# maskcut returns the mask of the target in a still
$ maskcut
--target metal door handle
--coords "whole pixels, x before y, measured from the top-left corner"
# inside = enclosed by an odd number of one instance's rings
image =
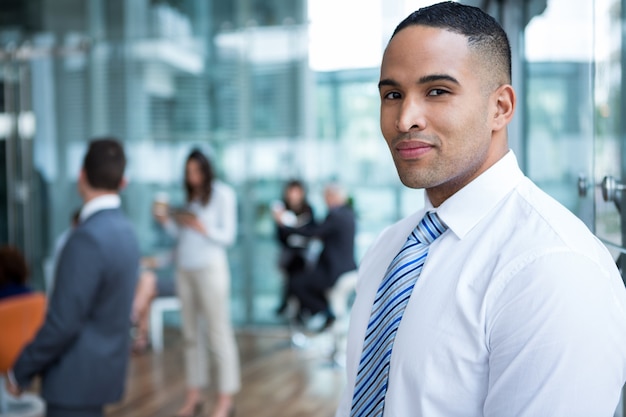
[[[602,181],[601,188],[602,194],[604,201],[609,202],[619,203],[621,199],[621,191],[626,189],[626,185],[617,181],[611,176],[605,176]]]
[[[586,175],[582,173],[580,173],[578,177],[578,193],[581,198],[582,198],[586,197],[589,186]]]
[[[614,202],[618,203],[621,197],[621,191],[626,190],[626,184],[620,183],[611,176],[610,175],[604,177],[602,181],[598,186],[601,190],[604,201],[609,202]],[[579,174],[578,179],[578,192],[580,197],[586,197],[590,185],[585,174]]]

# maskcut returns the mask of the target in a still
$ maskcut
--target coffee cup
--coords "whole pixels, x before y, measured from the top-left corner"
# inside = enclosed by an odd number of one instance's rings
[[[162,217],[167,216],[169,208],[169,199],[167,194],[162,192],[156,194],[153,203],[153,215]]]

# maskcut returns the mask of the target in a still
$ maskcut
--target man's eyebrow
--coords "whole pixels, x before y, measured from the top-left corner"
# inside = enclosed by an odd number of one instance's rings
[[[429,75],[421,77],[418,82],[419,84],[423,84],[432,82],[441,81],[449,81],[458,85],[460,85],[459,81],[455,78],[449,75],[443,74],[431,74],[433,75]]]
[[[384,86],[388,86],[395,87],[399,86],[399,83],[391,79],[383,79],[379,81],[378,86],[379,90]]]
[[[448,81],[458,85],[460,85],[459,81],[455,78],[449,75],[443,74],[433,74],[431,75],[424,76],[418,79],[418,84],[423,84],[440,81]],[[383,79],[379,81],[378,86],[379,89],[384,86],[398,87],[400,84],[392,79]]]

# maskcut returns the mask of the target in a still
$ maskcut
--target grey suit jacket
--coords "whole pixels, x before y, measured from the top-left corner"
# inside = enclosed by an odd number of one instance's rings
[[[42,377],[42,395],[49,404],[77,407],[96,406],[118,401],[123,394],[129,355],[130,333],[130,310],[137,282],[140,252],[133,227],[120,209],[106,209],[94,213],[75,229],[63,249],[56,272],[55,285],[44,324],[33,341],[22,351],[13,369],[17,381],[20,386],[28,386],[32,378],[39,373]]]

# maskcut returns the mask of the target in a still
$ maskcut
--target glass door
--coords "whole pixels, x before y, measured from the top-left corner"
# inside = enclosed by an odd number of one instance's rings
[[[626,64],[624,50],[624,37],[626,33],[626,0],[594,0],[594,67],[595,73],[593,82],[594,100],[594,173],[592,186],[595,205],[595,233],[614,254],[623,279],[626,272],[626,198],[624,182],[626,178],[626,143],[625,139],[626,127],[625,119],[626,95],[623,87],[626,75]],[[619,417],[626,415],[625,395],[623,390],[622,400],[615,415]]]
[[[524,34],[524,90],[523,95],[525,166],[525,171],[539,186],[566,206],[592,228],[594,220],[593,214],[594,202],[592,195],[586,191],[593,175],[593,128],[594,101],[592,85],[593,71],[593,2],[586,0],[548,0],[543,11],[530,19]],[[582,192],[578,192],[577,183],[581,184]]]
[[[34,232],[42,226],[38,218],[39,209],[41,202],[39,198],[40,185],[33,167],[33,138],[35,127],[35,120],[31,97],[31,70],[28,60],[23,60],[29,51],[22,47],[17,47],[10,44],[0,47],[0,164],[1,168],[0,173],[0,241],[17,247],[23,252],[29,263],[33,264],[40,260],[43,249]]]
[[[580,217],[609,248],[624,276],[626,269],[626,159],[625,123],[626,96],[622,87],[626,73],[624,48],[626,0],[548,0],[543,11],[530,20],[524,33],[525,49],[525,137],[527,174],[543,188]],[[623,417],[625,413],[623,400],[615,412],[615,417]]]
[[[55,75],[71,73],[72,63],[85,57],[84,45],[57,44],[51,35],[37,35],[32,38],[0,43],[0,244],[11,244],[22,251],[30,267],[30,284],[37,289],[45,289],[44,281],[46,261],[49,257],[54,236],[51,232],[55,220],[53,207],[61,188],[55,183],[56,171],[51,163],[59,151],[55,138],[57,128],[61,123],[55,117],[54,109],[58,108],[60,94],[54,93]],[[81,112],[74,112],[75,119],[83,120]],[[67,226],[69,215],[65,214],[63,228]],[[65,201],[72,201],[66,196],[60,196]]]
[[[595,0],[595,76],[594,80],[595,118],[595,140],[594,153],[595,165],[594,169],[596,213],[595,225],[596,233],[617,256],[618,265],[623,272],[626,264],[625,249],[626,237],[626,212],[624,187],[623,183],[626,178],[626,145],[624,141],[625,125],[623,121],[626,97],[623,88],[625,64],[623,50],[624,0]]]

